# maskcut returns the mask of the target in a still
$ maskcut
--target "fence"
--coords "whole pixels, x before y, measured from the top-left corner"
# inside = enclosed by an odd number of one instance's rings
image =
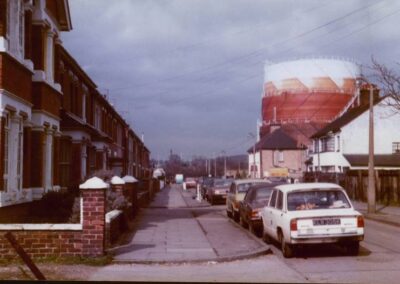
[[[340,185],[345,188],[350,198],[360,201],[367,201],[368,179],[368,170],[349,170],[345,173],[328,173],[312,172],[305,173],[303,178],[305,182],[313,182],[318,180],[320,182],[332,182]],[[394,203],[396,204],[400,203],[400,170],[375,170],[375,180],[376,198],[377,202],[384,204]]]

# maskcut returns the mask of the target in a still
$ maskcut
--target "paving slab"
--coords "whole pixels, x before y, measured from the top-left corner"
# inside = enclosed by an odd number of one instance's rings
[[[269,246],[230,220],[219,210],[197,201],[191,202],[193,194],[188,191],[183,191],[181,186],[174,185],[161,190],[147,208],[141,211],[134,224],[133,229],[123,244],[108,250],[116,263],[147,263],[216,261],[231,260],[266,254],[270,252]]]

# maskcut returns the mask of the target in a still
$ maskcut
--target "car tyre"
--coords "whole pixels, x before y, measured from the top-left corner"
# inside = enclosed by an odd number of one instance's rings
[[[261,236],[260,230],[253,225],[251,221],[250,222],[249,224],[248,224],[250,232],[256,236],[259,237]]]
[[[232,218],[232,212],[228,210],[226,210],[226,213],[228,218]]]
[[[265,230],[263,226],[262,238],[265,243],[270,244],[272,243],[272,239],[271,238]]]
[[[282,253],[285,258],[292,258],[294,255],[294,250],[293,246],[292,246],[286,242],[282,232],[279,232],[279,238],[281,246]]]
[[[351,256],[357,256],[359,252],[359,242],[357,241],[353,242],[352,242],[346,245],[347,254]]]
[[[234,221],[238,223],[240,218],[239,213],[238,213],[234,211],[233,212],[233,217]]]
[[[239,216],[239,221],[241,226],[246,229],[248,228],[248,225],[244,220],[241,215],[240,213]]]

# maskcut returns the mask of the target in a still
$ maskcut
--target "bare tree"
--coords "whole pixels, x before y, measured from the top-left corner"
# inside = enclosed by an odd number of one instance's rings
[[[400,110],[400,75],[393,70],[382,64],[372,57],[372,67],[371,65],[372,74],[371,74],[374,81],[376,81],[382,95],[393,99],[386,103],[392,107],[394,111],[399,112]]]

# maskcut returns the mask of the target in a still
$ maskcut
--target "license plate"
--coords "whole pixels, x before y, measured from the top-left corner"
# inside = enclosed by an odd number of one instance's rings
[[[336,219],[317,219],[313,220],[313,225],[315,226],[332,225],[340,225],[340,219],[334,218]]]

